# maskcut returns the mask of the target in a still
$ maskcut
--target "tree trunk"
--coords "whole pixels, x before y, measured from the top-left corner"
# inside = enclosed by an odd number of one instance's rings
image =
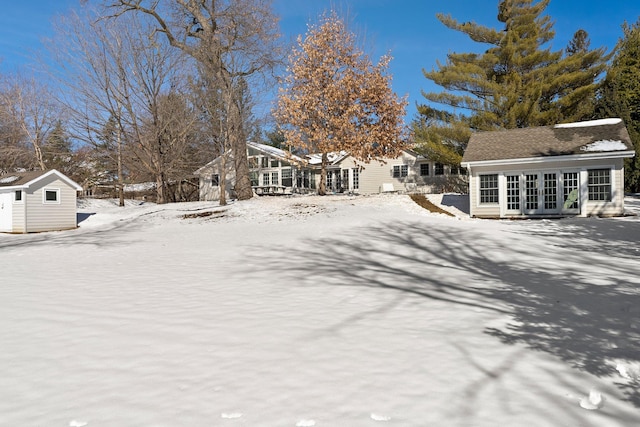
[[[321,168],[320,181],[318,187],[318,195],[322,196],[326,195],[326,188],[327,166],[328,158],[327,153],[323,153],[322,155]]]
[[[219,173],[219,192],[220,190],[219,199],[219,205],[222,206],[227,205],[226,196],[226,170],[227,158],[226,160],[227,153],[223,152],[221,156],[220,168]]]
[[[122,144],[121,131],[119,126],[117,132],[117,176],[118,174],[117,182],[119,202],[119,207],[124,207],[124,186],[122,158]]]
[[[250,180],[247,153],[246,139],[243,127],[242,113],[235,98],[235,93],[230,86],[229,92],[227,96],[229,97],[228,101],[227,136],[229,140],[233,157],[235,173],[235,192],[238,200],[247,200],[253,197],[253,192]]]
[[[156,203],[161,204],[162,204],[166,203],[165,184],[164,173],[160,173],[156,175]]]

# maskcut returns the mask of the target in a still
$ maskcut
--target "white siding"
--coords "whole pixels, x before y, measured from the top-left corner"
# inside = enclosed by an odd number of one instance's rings
[[[60,230],[77,228],[76,190],[63,181],[59,179],[54,175],[52,175],[43,179],[32,185],[30,189],[24,192],[23,196],[27,211],[27,232],[34,232]],[[43,193],[45,189],[59,189],[59,203],[43,203]]]
[[[540,163],[523,165],[479,166],[472,167],[469,183],[470,207],[470,215],[476,217],[494,218],[499,217],[526,216],[520,215],[506,214],[505,181],[504,174],[509,173],[528,173],[554,171],[580,171],[581,200],[581,215],[596,215],[607,216],[622,215],[624,211],[624,178],[623,159],[610,159],[608,160],[556,161],[549,161]],[[612,182],[612,200],[607,202],[598,202],[588,201],[586,196],[587,174],[588,169],[608,169],[612,170],[611,178]],[[479,176],[483,174],[498,174],[500,182],[500,205],[480,205],[479,200]]]
[[[349,189],[360,194],[373,194],[381,192],[383,184],[391,184],[396,192],[404,193],[417,192],[432,192],[445,186],[450,178],[447,167],[445,167],[445,175],[434,176],[434,163],[423,159],[419,159],[410,153],[404,152],[400,157],[393,159],[388,158],[382,160],[385,162],[373,161],[367,164],[356,161],[353,157],[349,156],[342,160],[339,164],[341,170],[350,169],[350,182]],[[393,173],[394,166],[401,166],[406,164],[408,171],[407,177],[394,178]],[[359,180],[359,189],[352,189],[352,168],[360,167]],[[420,176],[420,164],[427,163],[430,169],[430,174],[426,177]]]

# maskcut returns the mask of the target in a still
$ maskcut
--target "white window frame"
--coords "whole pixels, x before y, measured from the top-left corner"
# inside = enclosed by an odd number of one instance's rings
[[[484,173],[479,175],[478,176],[478,200],[477,204],[480,206],[495,206],[499,205],[501,200],[500,195],[500,174],[496,173]],[[484,190],[497,191],[497,201],[485,202],[482,201],[482,191]],[[482,188],[482,178],[486,176],[493,176],[497,177],[495,178],[496,187],[492,187]]]
[[[42,200],[43,204],[60,204],[61,202],[61,193],[60,188],[43,188],[42,193]],[[56,199],[55,201],[49,200],[46,199],[46,196],[47,192],[55,192],[56,194]]]
[[[15,190],[14,193],[14,199],[13,197],[14,204],[24,204],[25,197],[25,193],[24,190]],[[19,191],[21,196],[20,200],[18,200],[16,196],[18,196],[17,195]]]
[[[613,201],[613,176],[614,174],[610,168],[604,167],[594,167],[587,169],[587,200],[592,203],[608,203]],[[591,175],[590,177],[591,172],[603,172],[603,170],[607,172],[608,183],[600,183],[590,184]],[[594,198],[592,200],[592,194],[604,194],[599,191],[592,193],[592,188],[597,188],[599,187],[608,187],[607,197],[606,199]]]

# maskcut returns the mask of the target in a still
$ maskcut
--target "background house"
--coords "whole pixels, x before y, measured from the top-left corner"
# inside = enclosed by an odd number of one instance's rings
[[[327,176],[327,192],[338,193],[374,194],[387,191],[405,193],[419,192],[428,193],[467,190],[466,170],[450,167],[430,160],[410,150],[405,150],[398,158],[389,158],[364,164],[345,152],[328,153]],[[286,194],[315,192],[320,178],[321,154],[311,154],[301,157],[271,146],[247,141],[249,169],[253,189],[258,194]],[[220,171],[222,159],[218,157],[195,172],[200,181],[200,200],[218,200],[220,195]],[[234,197],[233,189],[235,182],[235,176],[232,159],[227,153],[226,181],[227,197]]]
[[[624,214],[624,158],[633,157],[635,152],[627,131],[621,119],[605,119],[549,126],[477,133],[472,135],[462,160],[462,166],[469,169],[470,215],[477,217],[519,217],[575,215],[583,216],[592,215],[614,216]]]
[[[402,193],[436,193],[465,190],[467,185],[466,171],[435,162],[410,150],[404,150],[401,155],[396,158],[385,158],[380,161],[375,160],[365,164],[358,161],[347,153],[336,156],[328,166],[327,187],[330,191],[339,192],[351,192],[361,194],[373,194],[390,191]],[[312,165],[318,162],[319,155],[311,160]]]
[[[51,231],[77,228],[77,221],[76,197],[78,191],[82,191],[82,187],[61,173],[56,170],[44,171],[11,173],[0,176],[0,232],[21,233]]]
[[[315,177],[304,159],[272,146],[247,141],[247,154],[251,183],[255,192],[259,194],[290,194],[294,192],[307,192],[315,187]],[[219,200],[220,194],[220,182],[222,159],[221,155],[196,171],[195,175],[199,176],[200,200],[207,201]],[[233,189],[235,185],[235,171],[231,155],[227,152],[226,173],[226,193],[228,198],[236,197]]]

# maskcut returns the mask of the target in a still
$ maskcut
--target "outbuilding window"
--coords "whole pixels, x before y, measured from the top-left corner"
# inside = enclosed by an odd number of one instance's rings
[[[56,189],[47,188],[43,189],[43,203],[48,204],[59,204],[60,202],[60,189]]]
[[[16,190],[15,193],[15,202],[19,203],[22,202],[22,190]]]
[[[219,186],[219,175],[217,174],[213,174],[211,180],[211,185],[214,186]]]
[[[430,164],[428,163],[424,163],[420,164],[420,175],[423,176],[429,176],[430,168]]]
[[[490,174],[488,175],[479,175],[480,187],[480,204],[495,204],[499,203],[498,174]]]
[[[588,171],[588,199],[591,201],[611,201],[611,184],[610,169],[592,169]]]

